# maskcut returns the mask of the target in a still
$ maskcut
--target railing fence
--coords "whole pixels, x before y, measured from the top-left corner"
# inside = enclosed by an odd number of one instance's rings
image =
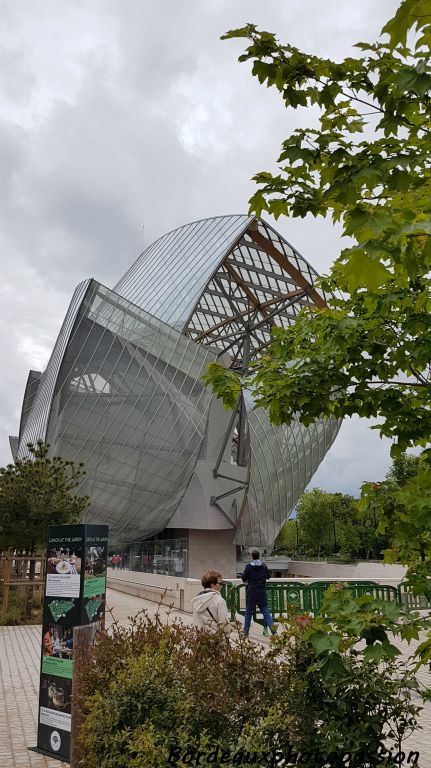
[[[275,619],[297,612],[312,613],[314,617],[321,610],[325,592],[333,582],[319,581],[308,583],[291,581],[268,583],[266,587],[267,601],[269,609]],[[339,581],[351,591],[354,597],[369,595],[376,599],[393,602],[403,606],[407,611],[431,609],[431,602],[424,595],[414,596],[406,584],[401,583],[397,587],[370,581],[353,581],[345,582]],[[245,610],[245,584],[236,585],[227,581],[222,584],[222,594],[226,601],[233,621],[237,613],[244,616]],[[255,609],[253,618],[257,623],[264,624],[262,615]]]
[[[28,554],[20,555],[11,553],[0,556],[0,576],[1,614],[2,618],[6,617],[9,606],[10,592],[11,588],[18,588],[26,591],[27,598],[31,592],[33,603],[39,604],[42,602],[43,596],[45,555],[32,555]]]

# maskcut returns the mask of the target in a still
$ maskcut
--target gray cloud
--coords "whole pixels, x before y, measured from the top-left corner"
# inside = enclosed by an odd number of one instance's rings
[[[334,59],[350,53],[352,42],[374,37],[397,4],[396,0],[326,1],[324,14],[320,0],[292,0],[288,3],[252,0],[212,0],[140,3],[130,0],[97,0],[60,4],[52,0],[21,3],[3,0],[0,57],[0,241],[2,257],[0,340],[2,367],[0,410],[0,465],[10,461],[6,435],[16,433],[27,370],[44,366],[76,283],[91,275],[111,287],[148,242],[187,221],[213,215],[245,212],[254,187],[249,178],[259,170],[273,167],[282,138],[304,121],[304,113],[287,114],[276,93],[264,89],[250,74],[250,66],[236,63],[243,46],[237,41],[219,41],[221,33],[250,21],[278,33],[280,38]],[[378,479],[387,467],[387,447],[361,423],[347,423],[316,478],[321,486],[355,490],[364,479]],[[325,221],[279,220],[276,226],[319,271],[326,271],[341,247],[340,231]]]

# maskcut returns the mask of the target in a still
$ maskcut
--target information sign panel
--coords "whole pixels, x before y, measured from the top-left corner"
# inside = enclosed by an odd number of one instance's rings
[[[49,526],[48,533],[41,654],[41,662],[37,750],[61,760],[69,761],[71,748],[71,711],[73,672],[73,630],[75,626],[93,624],[101,629],[104,623],[108,540],[108,526],[78,524],[62,526]]]

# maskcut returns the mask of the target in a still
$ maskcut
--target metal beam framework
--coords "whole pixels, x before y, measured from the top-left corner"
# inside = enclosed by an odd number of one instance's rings
[[[325,300],[321,297],[310,283],[306,279],[298,269],[274,246],[272,242],[263,236],[257,227],[251,226],[249,230],[251,238],[266,251],[267,254],[278,263],[280,267],[288,273],[295,280],[296,284],[303,287],[318,308],[324,308],[326,304]]]
[[[183,331],[195,341],[218,349],[221,354],[230,354],[230,368],[242,373],[247,372],[251,362],[255,361],[272,342],[272,329],[276,325],[286,328],[295,322],[297,314],[304,306],[326,307],[325,299],[315,288],[313,284],[315,273],[301,257],[267,225],[255,219],[225,257],[204,290]],[[243,399],[239,399],[213,472],[217,476],[228,439],[234,434],[234,446],[237,465],[244,466],[247,460],[246,421]]]

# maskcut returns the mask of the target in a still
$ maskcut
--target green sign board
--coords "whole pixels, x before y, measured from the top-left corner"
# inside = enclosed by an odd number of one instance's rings
[[[42,638],[37,751],[67,762],[70,758],[71,742],[71,706],[73,682],[73,630],[75,626],[91,624],[102,627],[104,623],[108,537],[108,526],[78,525],[50,526],[48,532]]]

